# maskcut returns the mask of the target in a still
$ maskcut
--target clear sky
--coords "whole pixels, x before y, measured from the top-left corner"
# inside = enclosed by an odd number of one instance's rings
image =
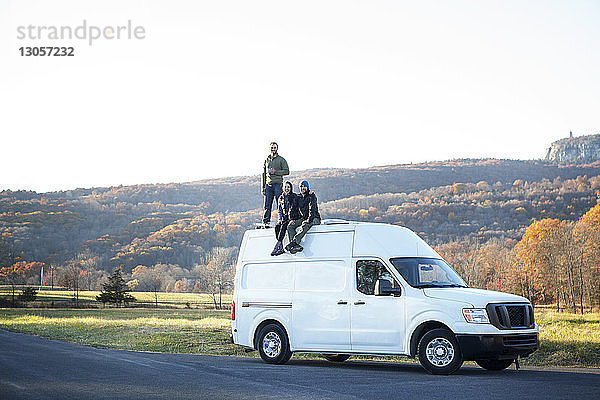
[[[576,136],[600,133],[600,1],[363,1],[135,0],[1,0],[0,5],[0,189],[30,189],[41,191],[123,184],[185,182],[204,178],[258,174],[270,140],[276,140],[293,170],[324,167],[359,167],[472,157],[542,159],[549,144],[573,131]],[[128,20],[144,28],[145,39],[98,40],[89,46],[87,40],[18,39],[18,26],[81,26],[83,21],[99,27],[126,25]],[[74,46],[75,57],[20,57],[20,46]]]

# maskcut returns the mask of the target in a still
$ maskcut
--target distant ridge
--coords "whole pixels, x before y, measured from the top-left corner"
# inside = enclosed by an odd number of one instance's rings
[[[547,152],[546,161],[558,164],[590,164],[600,160],[600,134],[564,138],[557,141],[553,142]]]

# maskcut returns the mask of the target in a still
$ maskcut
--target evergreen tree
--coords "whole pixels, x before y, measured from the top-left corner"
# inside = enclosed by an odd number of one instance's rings
[[[21,294],[19,294],[18,299],[26,303],[35,300],[37,296],[37,291],[35,288],[31,287],[27,287],[23,289]]]
[[[96,298],[96,300],[101,302],[104,304],[108,302],[117,304],[118,305],[125,303],[126,304],[131,301],[136,301],[136,299],[128,293],[129,289],[124,280],[122,274],[122,266],[113,271],[113,273],[108,277],[108,281],[103,286],[101,293]]]

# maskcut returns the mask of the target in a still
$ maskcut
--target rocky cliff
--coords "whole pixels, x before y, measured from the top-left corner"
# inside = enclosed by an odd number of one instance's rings
[[[584,136],[564,138],[552,143],[546,155],[546,161],[559,164],[588,164],[600,160],[600,134]]]

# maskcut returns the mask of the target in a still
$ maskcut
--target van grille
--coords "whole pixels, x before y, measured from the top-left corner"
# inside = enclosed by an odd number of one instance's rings
[[[537,346],[537,335],[525,335],[503,336],[503,342],[505,346],[518,347],[528,347]]]
[[[491,323],[499,329],[522,329],[533,328],[535,324],[534,319],[533,309],[530,304],[508,303],[502,304],[490,304],[486,307]]]

